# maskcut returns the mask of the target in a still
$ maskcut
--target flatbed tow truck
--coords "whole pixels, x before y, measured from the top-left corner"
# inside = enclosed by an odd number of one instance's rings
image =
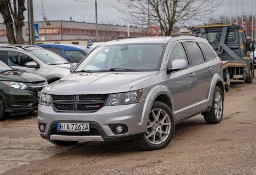
[[[207,39],[217,54],[221,59],[223,64],[223,73],[225,85],[225,90],[229,92],[231,80],[243,80],[247,83],[251,84],[253,80],[254,76],[254,67],[253,60],[251,59],[248,51],[250,51],[249,47],[250,47],[246,40],[246,35],[244,31],[242,26],[237,25],[225,24],[214,24],[210,25],[196,26],[191,29],[192,33],[197,36]]]

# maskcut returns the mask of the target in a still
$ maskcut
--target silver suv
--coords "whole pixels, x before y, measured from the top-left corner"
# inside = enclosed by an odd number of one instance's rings
[[[49,140],[54,144],[63,146],[74,144],[79,141],[105,141],[118,140],[132,138],[139,140],[139,142],[145,149],[150,150],[160,149],[166,147],[171,140],[174,134],[176,124],[182,121],[198,114],[202,114],[207,124],[216,124],[221,122],[223,114],[224,87],[222,77],[222,65],[221,61],[209,44],[205,39],[189,36],[174,37],[142,38],[117,40],[105,43],[94,50],[79,65],[73,64],[71,67],[72,74],[69,75],[43,89],[40,99],[38,118],[39,129],[42,137]]]
[[[62,78],[70,73],[69,68],[70,70],[70,65],[65,59],[54,53],[38,46],[22,45],[18,46],[13,46],[9,45],[11,46],[0,46],[0,59],[8,65],[15,69],[24,70],[28,72],[35,73],[40,75],[46,77],[48,83],[51,83]]]

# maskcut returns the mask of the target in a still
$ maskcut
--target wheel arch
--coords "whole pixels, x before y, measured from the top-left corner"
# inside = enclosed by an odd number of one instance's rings
[[[223,101],[224,99],[224,93],[225,89],[223,80],[221,76],[217,74],[216,73],[213,77],[210,88],[208,96],[208,107],[211,107],[212,106],[212,102],[214,93],[216,86],[220,87],[221,90],[223,94]]]
[[[171,111],[173,111],[173,101],[171,93],[167,87],[162,85],[158,85],[154,87],[153,87],[148,93],[147,97],[146,97],[144,106],[141,118],[141,122],[142,126],[146,128],[147,123],[150,111],[155,101],[159,101],[164,103],[168,106],[170,107]]]
[[[3,92],[0,90],[0,96],[2,99],[4,103],[5,110],[8,109],[8,104],[5,96]]]

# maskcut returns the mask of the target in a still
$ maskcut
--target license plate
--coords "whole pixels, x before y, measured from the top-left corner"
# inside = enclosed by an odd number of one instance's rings
[[[90,131],[89,124],[90,123],[58,123],[57,126],[57,131],[70,132],[88,132]]]

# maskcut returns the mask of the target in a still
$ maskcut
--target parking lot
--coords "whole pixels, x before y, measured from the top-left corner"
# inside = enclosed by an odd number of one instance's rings
[[[206,125],[203,117],[198,116],[182,123],[177,126],[175,136],[171,143],[167,148],[157,151],[143,151],[137,147],[134,142],[94,143],[82,143],[74,147],[60,148],[51,144],[47,141],[40,138],[37,123],[36,113],[25,117],[13,117],[5,121],[0,123],[0,174],[64,174],[126,174],[256,174],[256,142],[255,138],[256,126],[256,111],[254,103],[256,99],[256,82],[250,85],[242,83],[233,83],[231,91],[225,94],[225,102],[224,119],[220,125]]]

